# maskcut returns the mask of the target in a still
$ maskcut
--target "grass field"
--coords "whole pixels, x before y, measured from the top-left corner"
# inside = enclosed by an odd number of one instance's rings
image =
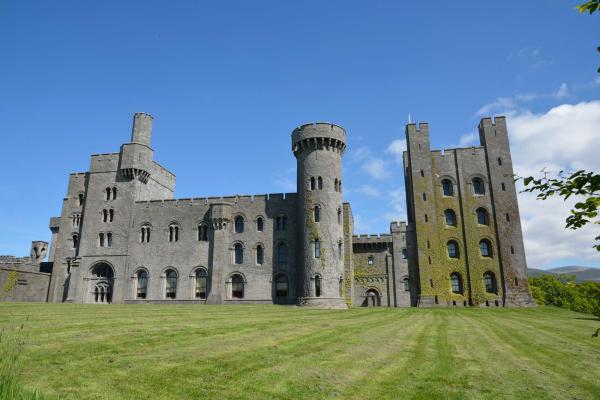
[[[516,309],[354,309],[347,311],[301,309],[281,306],[262,306],[112,305],[108,306],[0,303],[0,325],[7,333],[24,323],[25,348],[20,353],[20,382],[28,389],[36,388],[43,394],[78,399],[224,399],[317,399],[321,398],[378,399],[473,398],[600,399],[600,338],[590,337],[600,324],[594,317],[555,308]]]

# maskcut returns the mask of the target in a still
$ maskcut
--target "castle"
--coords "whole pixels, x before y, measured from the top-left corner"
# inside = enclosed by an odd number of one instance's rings
[[[431,151],[427,123],[406,125],[407,150],[404,159],[408,222],[391,222],[389,234],[354,235],[351,205],[343,202],[342,158],[346,149],[346,131],[333,123],[315,123],[298,126],[291,134],[291,149],[297,161],[297,193],[174,199],[175,175],[154,161],[151,141],[153,117],[144,113],[135,113],[131,141],[122,145],[118,153],[92,155],[89,172],[71,173],[60,217],[50,218],[51,242],[33,241],[30,258],[0,257],[0,300],[90,303],[272,303],[333,308],[356,306],[406,307],[411,306],[508,306],[533,304],[527,281],[527,270],[505,117],[485,118],[478,124],[481,146]]]

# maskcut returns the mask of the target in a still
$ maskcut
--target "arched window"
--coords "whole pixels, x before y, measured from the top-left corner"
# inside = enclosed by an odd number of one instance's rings
[[[136,281],[136,298],[141,299],[145,299],[147,296],[148,274],[145,270],[141,270],[137,272]]]
[[[443,179],[442,181],[442,185],[443,195],[446,196],[453,196],[453,186],[452,182],[448,179]]]
[[[232,276],[231,281],[231,297],[234,298],[240,299],[244,298],[244,282],[243,277],[238,274],[236,274]]]
[[[404,291],[409,292],[410,292],[410,282],[409,278],[404,278],[403,281],[403,285]]]
[[[459,251],[458,244],[455,240],[451,240],[447,242],[447,247],[448,257],[453,258],[459,258]]]
[[[422,193],[422,197],[423,201],[427,201],[427,195],[426,193]]]
[[[103,222],[107,222],[108,220],[108,210],[104,209],[102,212],[102,220]]]
[[[112,289],[114,278],[114,273],[111,267],[105,263],[99,263],[94,265],[91,271],[90,282],[93,286],[92,293],[92,300],[97,303],[110,303],[112,300]]]
[[[112,247],[112,232],[111,234],[110,232],[106,234],[106,239],[107,247]]]
[[[282,242],[278,244],[277,251],[277,256],[278,262],[283,263],[287,262],[287,245]]]
[[[316,275],[314,279],[315,285],[315,296],[317,297],[321,297],[321,288],[322,290],[321,283],[321,279],[320,275]]]
[[[109,211],[109,221],[112,222],[113,222],[114,218],[114,211],[115,210],[111,209]]]
[[[339,191],[341,194],[342,190],[342,181],[340,178],[339,183]]]
[[[496,284],[495,277],[493,273],[489,271],[483,274],[485,288],[486,292],[491,293],[496,293]]]
[[[318,205],[314,207],[314,220],[315,222],[319,222],[320,220],[320,208]]]
[[[77,249],[77,248],[79,244],[79,238],[77,234],[73,234],[72,236],[73,244],[73,249]]]
[[[258,265],[262,265],[264,262],[264,250],[263,246],[259,244],[256,248],[256,264]]]
[[[106,194],[106,199],[107,201],[110,200],[111,196],[111,189],[107,187],[105,190]]]
[[[450,276],[452,294],[453,293],[459,294],[462,293],[462,280],[460,274],[456,273],[452,273]]]
[[[369,265],[373,265],[374,264],[374,260],[373,256],[368,256],[367,260],[367,264]]]
[[[334,180],[334,191],[338,192],[339,187],[338,183],[338,179],[336,177]]]
[[[170,269],[165,272],[166,283],[165,290],[165,298],[170,299],[176,299],[177,284],[178,276],[176,270]]]
[[[205,224],[202,224],[198,225],[198,241],[208,241],[208,228]]]
[[[81,206],[83,205],[84,199],[84,195],[83,193],[79,193],[78,196],[78,205]]]
[[[341,224],[342,222],[342,209],[340,208],[337,209],[337,214],[338,224]]]
[[[482,239],[479,243],[481,257],[492,257],[492,247],[490,241],[486,239]]]
[[[194,297],[197,299],[206,299],[207,293],[207,282],[208,274],[206,270],[202,268],[196,269],[195,278],[195,292]]]
[[[280,230],[282,231],[286,230],[287,218],[286,216],[278,216],[276,219],[276,230]]]
[[[241,216],[236,216],[234,222],[235,232],[238,233],[243,233],[244,231],[244,218]]]
[[[264,229],[264,221],[262,217],[258,217],[256,221],[256,227],[257,231],[262,232]]]
[[[280,274],[276,276],[275,283],[275,296],[278,298],[284,298],[288,297],[288,281],[287,277],[283,274]]]
[[[318,184],[318,189],[321,190],[322,190],[323,186],[323,181],[322,177],[319,176],[317,180]]]
[[[407,259],[407,252],[406,248],[403,248],[402,251],[402,259]]]
[[[72,224],[73,228],[78,228],[80,224],[81,215],[77,213],[78,214],[73,214],[72,219]]]
[[[179,226],[176,224],[171,224],[169,227],[169,242],[177,242],[179,238]]]
[[[243,264],[244,253],[242,244],[237,242],[234,246],[234,263],[237,264]]]
[[[114,187],[112,189],[112,199],[115,200],[117,196],[117,189],[118,188]]]
[[[444,211],[445,221],[446,225],[449,226],[456,226],[456,215],[454,211],[450,209],[448,209]]]
[[[98,236],[99,238],[99,242],[98,240],[99,246],[100,247],[104,247],[105,245],[105,237],[104,233],[100,232]]]
[[[141,234],[140,239],[141,243],[146,243],[150,242],[150,230],[151,232],[150,226],[146,225],[145,225],[141,227]]]
[[[343,245],[341,240],[339,241],[338,242],[338,257],[341,261],[343,254]]]
[[[498,165],[502,166],[502,160],[499,156],[497,160],[498,161]]]
[[[315,178],[313,177],[311,177],[310,182],[310,190],[315,190]]]
[[[477,223],[481,225],[488,225],[489,223],[488,213],[486,209],[484,208],[478,208],[476,211],[477,219]]]
[[[320,242],[317,238],[314,242],[314,254],[315,258],[320,258],[321,253],[320,246]]]
[[[472,182],[473,192],[475,195],[484,195],[485,193],[485,185],[482,179],[477,177],[473,178]]]

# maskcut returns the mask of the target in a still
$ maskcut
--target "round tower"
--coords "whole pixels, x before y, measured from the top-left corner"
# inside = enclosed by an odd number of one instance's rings
[[[297,191],[298,201],[297,206],[298,248],[298,305],[334,308],[347,308],[343,295],[344,275],[342,189],[342,171],[341,160],[346,146],[345,142],[346,134],[343,128],[335,124],[319,122],[300,126],[292,132],[292,149],[297,160]]]

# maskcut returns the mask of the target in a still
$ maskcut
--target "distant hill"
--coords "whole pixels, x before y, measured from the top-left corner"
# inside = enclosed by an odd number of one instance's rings
[[[577,282],[578,281],[593,281],[600,282],[600,268],[595,268],[580,266],[566,266],[553,268],[547,270],[543,270],[534,268],[528,268],[528,272],[530,277],[536,277],[540,276],[544,274],[549,274],[556,275],[563,274],[574,275]]]

